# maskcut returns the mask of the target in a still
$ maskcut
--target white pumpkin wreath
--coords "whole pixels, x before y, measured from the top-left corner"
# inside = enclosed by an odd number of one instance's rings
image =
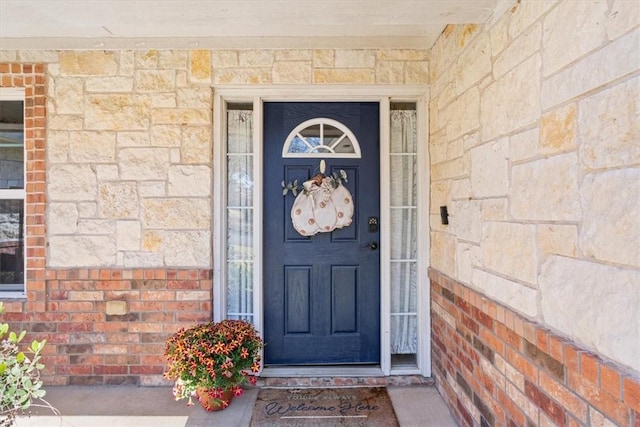
[[[347,175],[343,169],[328,176],[321,172],[303,183],[301,189],[296,181],[288,183],[282,182],[284,196],[290,191],[296,196],[291,212],[292,223],[297,232],[304,236],[311,236],[321,232],[328,232],[351,225],[354,209],[352,196],[347,188],[342,183],[347,181]]]

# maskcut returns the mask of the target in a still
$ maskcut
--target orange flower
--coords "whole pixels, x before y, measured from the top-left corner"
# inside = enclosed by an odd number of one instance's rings
[[[233,368],[234,365],[232,360],[231,358],[227,358],[226,360],[221,366],[222,369],[229,369]]]
[[[169,362],[164,377],[173,380],[176,385],[173,391],[176,399],[191,399],[198,386],[211,390],[230,390],[237,396],[243,391],[240,385],[244,382],[256,383],[256,378],[247,373],[252,372],[259,372],[262,366],[260,352],[264,344],[250,322],[239,320],[224,320],[220,322],[201,323],[191,328],[178,331],[166,341],[165,354]]]

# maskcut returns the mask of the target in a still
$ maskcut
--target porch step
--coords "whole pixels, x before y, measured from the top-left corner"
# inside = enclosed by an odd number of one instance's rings
[[[416,374],[409,374],[385,376],[380,368],[376,366],[283,366],[269,367],[263,369],[258,380],[258,385],[265,387],[324,387],[385,386],[435,386],[435,381],[431,378]]]

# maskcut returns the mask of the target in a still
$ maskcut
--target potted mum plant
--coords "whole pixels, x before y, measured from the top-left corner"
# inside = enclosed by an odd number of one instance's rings
[[[188,406],[193,404],[192,397],[196,396],[207,411],[218,410],[228,407],[233,396],[240,396],[243,392],[241,385],[246,382],[255,385],[256,377],[252,375],[259,372],[261,368],[261,350],[264,344],[251,323],[240,320],[224,320],[220,322],[202,323],[188,329],[182,329],[166,340],[165,355],[168,361],[168,368],[163,377],[174,381],[173,394],[177,400],[188,399]]]

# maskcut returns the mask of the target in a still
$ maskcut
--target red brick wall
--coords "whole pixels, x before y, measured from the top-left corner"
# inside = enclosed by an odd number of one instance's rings
[[[9,322],[13,329],[26,329],[29,333],[26,340],[47,339],[42,362],[47,366],[42,374],[46,384],[133,384],[154,385],[164,383],[162,378],[165,362],[163,357],[164,343],[168,335],[183,327],[212,319],[212,270],[167,269],[46,269],[46,196],[45,189],[46,155],[46,72],[44,64],[14,64],[0,63],[0,86],[25,88],[26,213],[26,299],[4,299],[5,313],[2,320]],[[127,309],[125,315],[106,315],[107,301],[126,300]]]
[[[46,89],[45,66],[41,64],[16,64],[0,63],[0,87],[13,88],[25,88],[25,138],[26,180],[25,184],[26,196],[26,250],[26,278],[29,283],[27,290],[27,301],[26,308],[30,311],[45,312],[44,297],[44,271],[46,259],[45,249],[46,241],[45,211],[46,207],[45,178],[46,98]]]
[[[438,388],[461,426],[518,426],[545,425],[568,426],[602,426],[611,425],[640,427],[640,379],[637,372],[628,370],[591,352],[568,339],[520,316],[516,313],[436,271],[431,269],[432,367]]]
[[[165,341],[168,336],[182,327],[187,327],[195,323],[211,320],[212,283],[210,270],[138,269],[121,270],[117,269],[48,269],[45,274],[45,312],[28,311],[28,301],[4,302],[8,309],[4,317],[15,327],[29,331],[28,339],[47,339],[43,360],[46,367],[42,375],[46,384],[64,385],[71,384],[131,384],[152,385],[165,384],[162,377],[165,365],[163,354]],[[107,301],[126,301],[126,315],[106,315]]]

